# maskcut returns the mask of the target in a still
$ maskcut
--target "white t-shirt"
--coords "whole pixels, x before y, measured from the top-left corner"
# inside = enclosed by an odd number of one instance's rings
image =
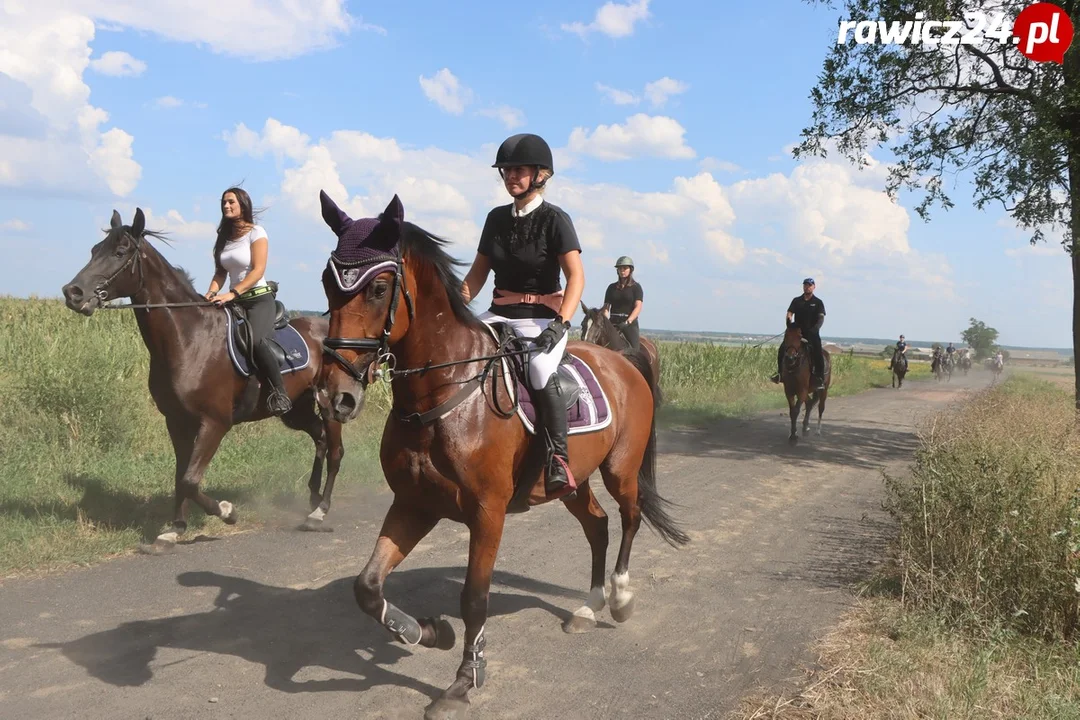
[[[251,245],[255,240],[268,238],[266,231],[260,225],[254,225],[250,231],[241,237],[227,242],[224,246],[220,255],[220,261],[223,268],[228,272],[231,290],[246,277],[251,268]],[[267,285],[265,275],[252,287],[259,287]]]

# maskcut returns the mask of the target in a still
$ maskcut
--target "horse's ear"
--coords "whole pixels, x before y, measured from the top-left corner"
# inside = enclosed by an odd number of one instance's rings
[[[118,211],[114,209],[111,218],[110,225],[113,230],[122,226],[122,219]]]
[[[382,214],[382,218],[393,220],[399,224],[404,221],[404,212],[403,205],[396,193]]]
[[[131,233],[133,237],[138,238],[142,236],[145,230],[145,217],[141,208],[137,208],[135,214],[132,226],[131,227]]]
[[[340,237],[352,224],[353,220],[343,211],[334,202],[324,191],[320,190],[320,197],[322,217],[333,232]]]
[[[590,312],[588,306],[583,302],[585,301],[580,301],[580,303],[583,313],[587,316],[589,316]]]

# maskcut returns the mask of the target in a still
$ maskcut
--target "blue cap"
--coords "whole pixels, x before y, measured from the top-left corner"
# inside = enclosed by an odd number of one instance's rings
[[[816,284],[813,278],[809,277],[804,279],[803,284],[807,284],[814,285]]]

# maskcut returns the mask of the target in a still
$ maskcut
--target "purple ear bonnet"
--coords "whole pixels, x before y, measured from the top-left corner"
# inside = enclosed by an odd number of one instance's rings
[[[338,237],[337,247],[331,254],[327,267],[342,292],[352,294],[360,291],[375,277],[388,270],[397,270],[400,259],[399,243],[404,217],[403,205],[396,194],[379,218],[366,218],[354,220],[348,217],[323,190],[320,195],[323,219]]]

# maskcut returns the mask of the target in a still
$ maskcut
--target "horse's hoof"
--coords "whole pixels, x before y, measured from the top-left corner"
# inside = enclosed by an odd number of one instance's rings
[[[788,440],[788,444],[792,446],[793,446],[797,445],[798,441],[798,436],[796,435],[791,435]]]
[[[595,629],[596,625],[595,616],[588,616],[574,615],[562,624],[563,631],[569,634],[579,634],[589,632]]]
[[[631,599],[624,605],[620,607],[610,606],[610,611],[613,619],[619,623],[623,623],[630,619],[634,612],[636,601],[636,597],[631,597]]]
[[[456,633],[452,625],[446,620],[440,617],[432,620],[435,630],[435,643],[433,647],[440,650],[450,650],[454,648],[456,644]]]
[[[426,709],[424,716],[424,720],[462,720],[467,717],[469,710],[469,703],[467,699],[458,699],[438,698],[431,703]]]
[[[238,520],[238,513],[232,503],[225,501],[219,501],[219,518],[227,525],[235,525]]]
[[[143,544],[139,546],[139,551],[144,554],[155,555],[161,555],[174,551],[177,544],[178,538],[178,533],[170,531],[159,535],[151,545]]]

